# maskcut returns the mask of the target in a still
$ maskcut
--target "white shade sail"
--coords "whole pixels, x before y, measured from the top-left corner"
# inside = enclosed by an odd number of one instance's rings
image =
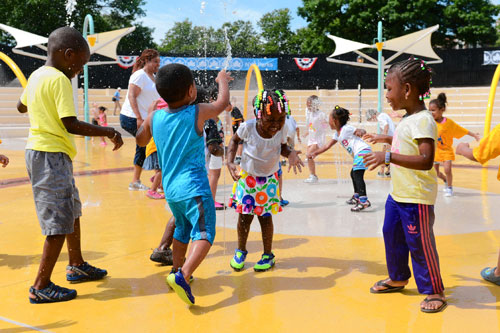
[[[136,27],[131,27],[105,32],[86,36],[88,40],[95,39],[95,44],[92,46],[91,44],[91,54],[96,53],[108,57],[112,59],[117,59],[116,49],[119,42],[122,37],[134,31]]]
[[[395,51],[397,52],[401,51],[401,52],[413,55],[421,56],[433,59],[442,60],[434,51],[431,44],[431,39],[432,33],[438,29],[440,25],[435,25],[435,26],[412,33],[399,37],[390,40],[385,42],[383,48],[389,50]]]
[[[0,28],[6,31],[10,34],[15,38],[17,44],[14,48],[22,48],[28,46],[39,45],[48,43],[48,38],[44,37],[28,32],[15,28],[2,24],[0,24]]]
[[[361,49],[366,48],[370,48],[374,46],[354,41],[331,35],[327,35],[328,38],[332,39],[335,43],[336,47],[334,53],[329,57],[332,57],[347,53]]]

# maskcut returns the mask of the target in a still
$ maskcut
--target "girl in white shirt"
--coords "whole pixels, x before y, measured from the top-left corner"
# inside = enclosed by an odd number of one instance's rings
[[[275,257],[272,251],[273,227],[272,215],[282,210],[280,206],[278,183],[278,175],[280,154],[289,159],[289,169],[298,167],[300,172],[303,165],[296,151],[289,148],[287,144],[287,131],[284,126],[288,108],[288,102],[283,90],[265,90],[259,92],[254,105],[255,119],[251,119],[242,123],[230,141],[228,152],[228,169],[235,182],[233,188],[233,193],[229,203],[239,214],[237,229],[238,235],[238,247],[229,265],[236,271],[243,269],[247,253],[246,244],[254,214],[258,216],[261,227],[264,251],[260,261],[254,267],[254,271],[265,271],[273,267],[275,263]],[[238,144],[242,139],[244,143],[240,164],[241,170],[240,173],[234,161]]]
[[[349,111],[337,105],[330,114],[329,119],[329,125],[334,132],[332,140],[323,147],[314,151],[308,155],[308,159],[313,158],[329,149],[339,141],[342,145],[353,158],[353,167],[350,174],[353,182],[354,194],[347,202],[347,203],[355,206],[350,211],[358,212],[372,206],[367,197],[364,176],[366,168],[363,159],[365,155],[371,153],[371,147],[359,137],[367,133],[365,130],[359,129],[347,124],[350,115]]]
[[[306,136],[308,136],[307,153],[310,153],[320,148],[324,147],[326,139],[326,131],[328,127],[327,117],[319,108],[321,103],[319,97],[315,95],[311,95],[307,100],[306,117],[306,123],[308,131],[306,132]],[[310,183],[314,183],[318,182],[318,178],[316,174],[315,165],[315,161],[312,159],[307,159],[310,176],[303,182]]]

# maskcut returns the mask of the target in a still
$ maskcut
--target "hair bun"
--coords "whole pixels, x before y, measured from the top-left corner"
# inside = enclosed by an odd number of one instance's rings
[[[437,99],[441,101],[444,104],[448,103],[447,102],[447,98],[445,94],[446,93],[441,92],[437,97]]]

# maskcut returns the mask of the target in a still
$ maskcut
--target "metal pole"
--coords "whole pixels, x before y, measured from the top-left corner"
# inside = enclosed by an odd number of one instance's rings
[[[383,101],[382,103],[383,93],[383,73],[384,63],[382,55],[383,44],[382,37],[382,23],[380,20],[378,23],[378,31],[377,44],[376,44],[378,52],[378,113],[382,113],[382,109]]]
[[[362,121],[362,100],[361,93],[362,95],[361,88],[361,84],[358,84],[358,88],[359,110],[359,123],[363,122]]]
[[[89,123],[89,115],[88,92],[88,66],[86,63],[84,66],[84,111],[85,121]],[[83,32],[83,36],[87,41],[87,31],[88,29],[90,35],[94,34],[94,24],[92,16],[89,14],[87,14],[84,21]],[[90,139],[86,136],[86,140]]]

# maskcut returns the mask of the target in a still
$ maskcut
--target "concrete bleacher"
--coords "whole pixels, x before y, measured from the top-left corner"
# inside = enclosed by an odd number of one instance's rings
[[[366,110],[372,108],[377,109],[377,90],[362,90],[360,98],[358,90],[321,90],[290,90],[286,92],[291,104],[292,112],[300,127],[305,125],[305,115],[306,101],[309,96],[314,94],[320,97],[322,104],[321,108],[324,112],[328,112],[337,104],[351,110],[351,123],[371,130],[376,125],[366,122]],[[449,102],[445,116],[453,119],[458,123],[472,131],[482,134],[484,126],[484,122],[490,87],[467,87],[465,88],[432,88],[432,98],[436,98],[439,92],[445,92]],[[22,88],[0,87],[0,138],[13,137],[27,137],[29,125],[29,116],[17,113],[16,105],[22,92]],[[113,115],[114,104],[111,99],[116,89],[89,89],[89,104],[94,103],[107,107],[108,124],[120,130],[119,121],[119,115]],[[500,123],[500,92],[497,92],[492,117],[492,126]],[[83,89],[78,89],[78,118],[83,120]],[[236,105],[242,109],[244,91],[239,90],[230,92],[236,99]],[[390,106],[386,103],[384,95],[384,111],[391,112]],[[122,89],[121,95],[123,104],[127,91]],[[256,91],[249,91],[249,102]]]

